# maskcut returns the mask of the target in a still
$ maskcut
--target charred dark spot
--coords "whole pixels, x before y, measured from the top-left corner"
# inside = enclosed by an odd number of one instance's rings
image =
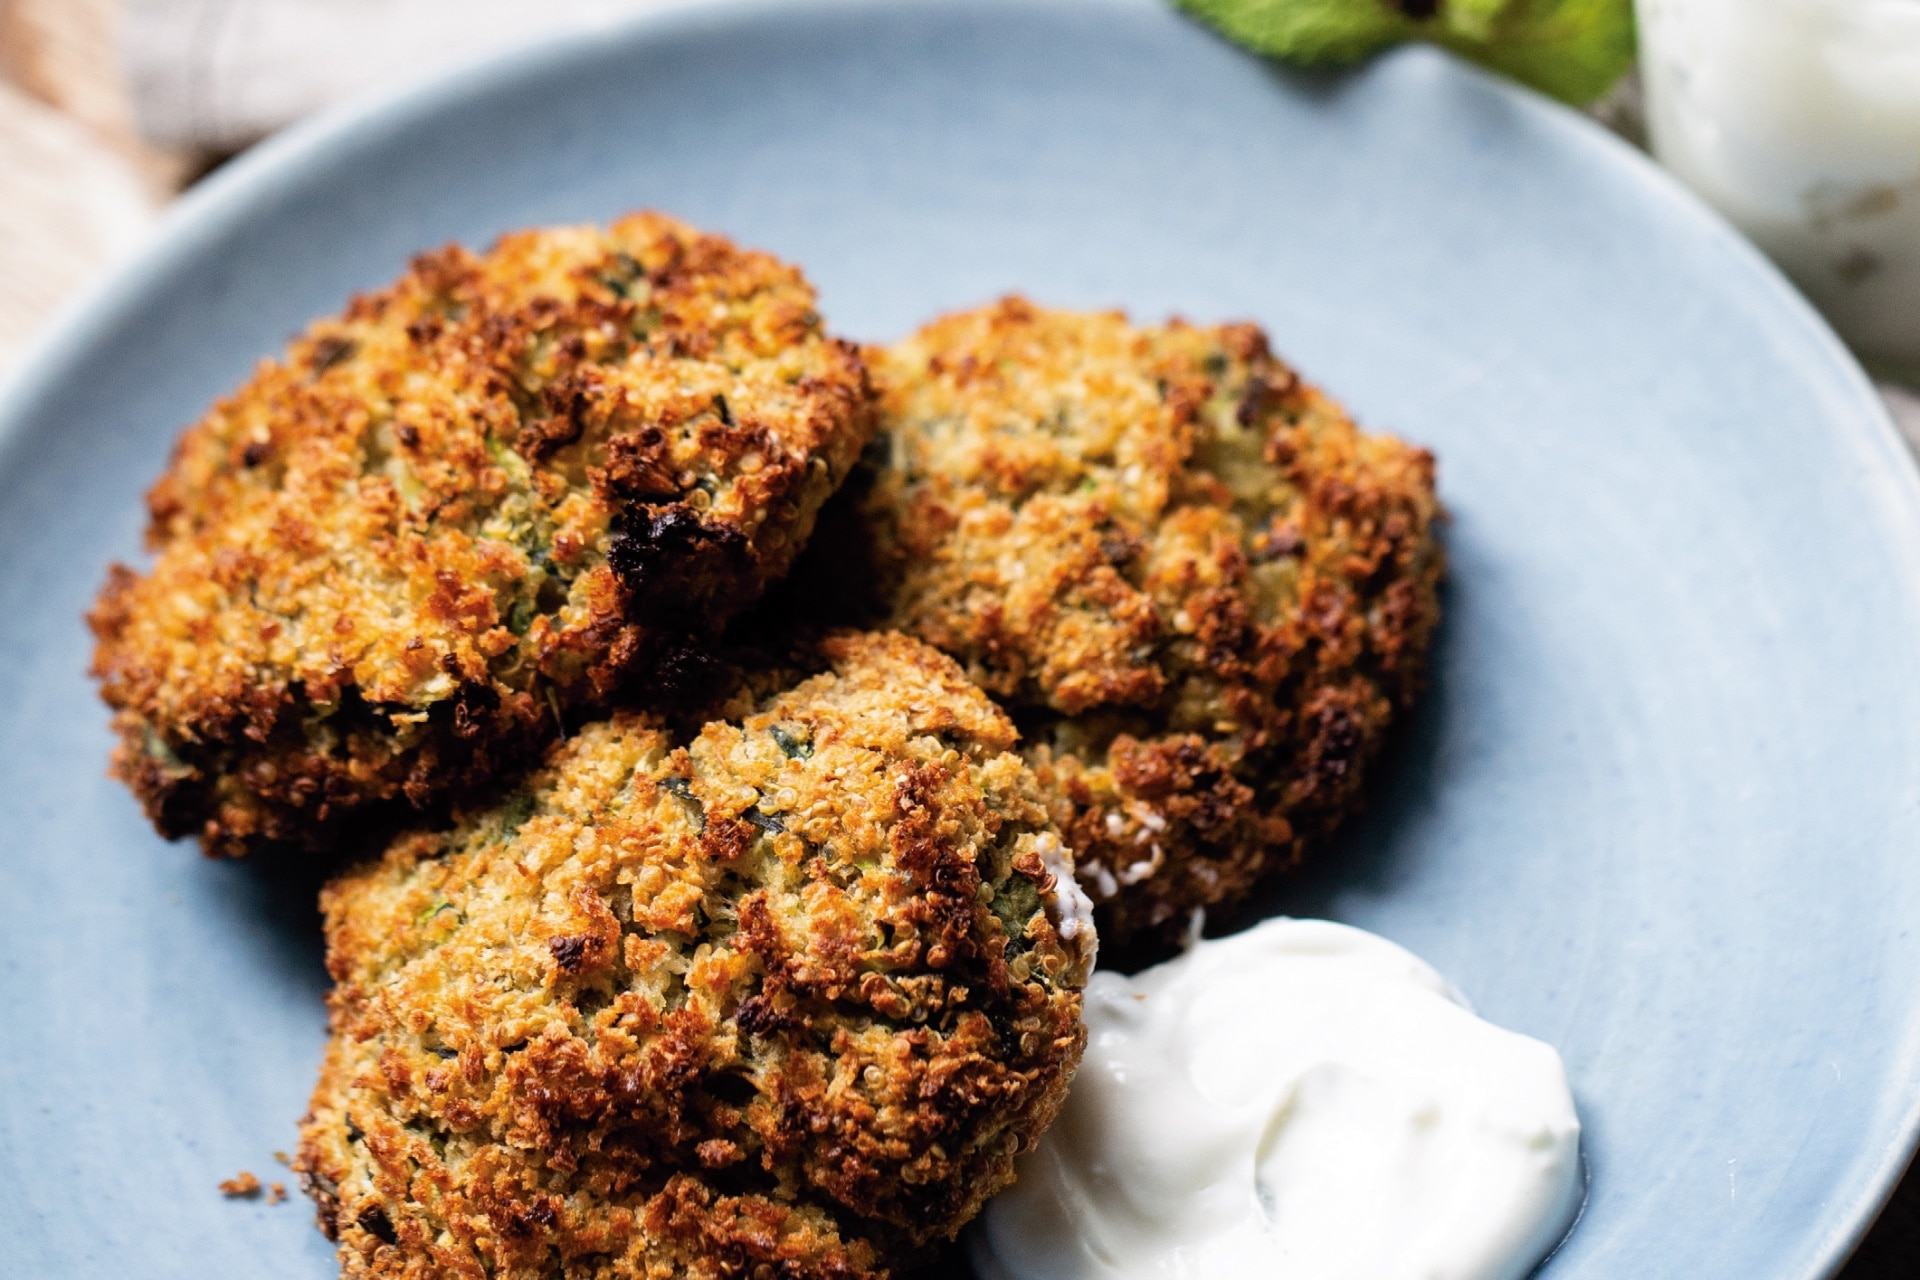
[[[356,1217],[356,1224],[363,1230],[389,1245],[398,1245],[397,1233],[385,1209],[377,1204],[364,1207]]]
[[[734,818],[707,822],[703,829],[700,842],[702,851],[709,859],[718,862],[732,862],[747,853],[754,843],[754,826]]]
[[[519,1238],[531,1237],[550,1230],[556,1225],[558,1217],[550,1201],[542,1196],[523,1206],[515,1206],[507,1212],[505,1225],[507,1234]]]
[[[714,409],[719,418],[726,426],[731,427],[736,425],[735,420],[727,400],[723,394],[716,393],[713,399]]]
[[[530,461],[538,462],[579,439],[584,432],[592,407],[592,399],[589,389],[574,377],[564,375],[541,390],[540,403],[546,414],[523,425],[514,446]]]
[[[315,1202],[317,1221],[321,1231],[329,1241],[338,1242],[340,1219],[340,1208],[337,1184],[325,1175],[313,1170],[302,1172],[301,1181],[303,1190]]]
[[[582,968],[592,940],[589,936],[567,935],[549,938],[547,946],[561,971],[571,973]]]
[[[675,506],[657,513],[647,513],[635,527],[624,530],[615,542],[610,555],[617,574],[626,579],[644,579],[654,567],[652,561],[658,558],[693,552],[718,536],[703,525],[695,514]]]
[[[1277,520],[1253,540],[1252,555],[1256,561],[1265,561],[1294,556],[1304,549],[1305,541],[1297,527]]]
[[[649,426],[637,431],[607,440],[605,448],[606,463],[601,472],[608,489],[620,497],[640,503],[667,501],[678,498],[682,491],[665,432],[657,426]]]
[[[242,462],[245,467],[250,468],[256,467],[271,457],[272,451],[271,442],[264,440],[252,440],[247,443],[242,452]]]
[[[1101,529],[1099,548],[1102,559],[1112,566],[1121,567],[1130,563],[1138,557],[1144,549],[1143,541],[1126,530],[1114,525],[1108,525]]]
[[[735,1012],[735,1023],[742,1031],[751,1036],[764,1036],[781,1029],[786,1025],[787,1019],[765,994],[757,994],[742,1001]]]
[[[1290,468],[1298,456],[1298,448],[1290,423],[1281,422],[1275,424],[1263,451],[1263,456],[1268,463],[1281,468]]]
[[[311,373],[317,376],[336,366],[352,356],[357,349],[357,344],[349,339],[333,336],[319,339],[315,343],[309,356],[308,367]]]
[[[1365,737],[1359,720],[1343,705],[1324,710],[1319,716],[1315,744],[1318,749],[1320,772],[1342,778],[1356,763]]]
[[[407,423],[402,423],[397,426],[394,433],[396,438],[403,447],[410,449],[417,447],[420,441],[418,429]]]
[[[1250,379],[1236,408],[1235,415],[1236,421],[1243,427],[1252,426],[1262,416],[1269,402],[1270,389],[1264,379],[1257,376]]]
[[[736,528],[708,526],[687,509],[675,505],[656,512],[642,512],[616,534],[608,549],[608,563],[621,584],[639,602],[650,605],[695,603],[717,582],[738,582],[747,576],[751,549],[746,539]]]

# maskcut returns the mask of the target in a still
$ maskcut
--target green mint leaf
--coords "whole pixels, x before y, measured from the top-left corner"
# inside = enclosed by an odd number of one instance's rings
[[[1600,97],[1617,82],[1635,57],[1637,37],[1631,0],[1513,0],[1503,6],[1484,36],[1471,37],[1442,35],[1436,37],[1464,55],[1573,105],[1583,105]]]
[[[1177,0],[1181,7],[1256,52],[1307,66],[1343,65],[1355,62],[1417,34],[1420,26],[1383,0]]]
[[[1636,40],[1631,0],[1175,0],[1182,8],[1257,52],[1308,67],[1350,64],[1407,39],[1426,38],[1572,104],[1595,100],[1615,83],[1634,57]]]
[[[1466,41],[1485,41],[1494,37],[1496,25],[1505,13],[1519,6],[1514,0],[1449,0],[1437,7],[1439,23],[1447,36]]]

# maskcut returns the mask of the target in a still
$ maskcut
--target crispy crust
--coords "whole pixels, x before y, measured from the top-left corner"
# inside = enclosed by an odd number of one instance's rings
[[[1048,312],[1012,297],[982,310],[942,318],[891,350],[870,352],[891,451],[873,477],[857,482],[889,622],[954,655],[1020,722],[1109,943],[1182,930],[1192,909],[1234,904],[1269,870],[1289,865],[1352,808],[1391,717],[1414,699],[1439,611],[1434,464],[1427,451],[1359,431],[1334,402],[1296,378],[1254,326],[1132,328],[1122,315]]]
[[[325,890],[333,1034],[296,1161],[349,1277],[828,1277],[870,1277],[955,1231],[1012,1177],[1012,1157],[1051,1123],[1085,1041],[1078,1014],[1092,938],[1063,925],[1050,872],[1063,851],[1009,722],[951,661],[904,636],[845,633],[826,642],[833,670],[765,701],[740,723],[713,722],[681,750],[651,721],[624,712],[562,744],[516,796],[446,832],[415,834]]]
[[[169,470],[150,493],[152,572],[115,566],[89,620],[99,641],[93,666],[121,737],[115,765],[166,836],[198,834],[209,853],[238,855],[266,842],[322,843],[355,810],[404,799],[419,809],[468,792],[536,751],[571,711],[597,705],[643,669],[685,677],[686,633],[715,629],[785,569],[872,430],[871,392],[858,351],[824,334],[810,288],[795,268],[651,213],[612,224],[513,233],[481,257],[455,246],[420,257],[392,288],[356,298],[341,318],[321,321],[180,439]]]

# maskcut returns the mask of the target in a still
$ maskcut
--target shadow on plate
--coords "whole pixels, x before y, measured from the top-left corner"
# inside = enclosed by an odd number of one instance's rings
[[[260,944],[260,963],[282,970],[294,987],[312,990],[318,1008],[330,985],[325,969],[325,940],[319,902],[321,890],[329,880],[359,862],[362,858],[339,853],[323,856],[300,850],[268,850],[240,860],[211,862],[202,869],[207,882],[205,891],[218,899],[224,916],[251,924],[248,934]],[[360,833],[345,844],[346,849],[377,853],[385,848],[397,832],[386,828]],[[190,845],[182,844],[178,851],[183,856],[200,857]]]

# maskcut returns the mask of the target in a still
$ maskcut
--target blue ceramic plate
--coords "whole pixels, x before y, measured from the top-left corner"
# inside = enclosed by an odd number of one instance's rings
[[[1577,117],[1424,50],[1333,80],[1277,72],[1145,0],[814,1],[680,10],[508,59],[304,127],[247,156],[182,202],[155,244],[43,344],[0,410],[0,1009],[0,1254],[19,1277],[329,1277],[334,1264],[303,1203],[226,1202],[213,1185],[241,1168],[284,1178],[271,1153],[291,1146],[324,1031],[312,882],[162,844],[104,769],[110,738],[87,680],[83,612],[110,558],[138,558],[142,495],[179,429],[300,326],[449,238],[480,245],[507,228],[658,206],[805,263],[841,329],[875,339],[1014,288],[1055,304],[1259,319],[1283,351],[1372,425],[1431,445],[1440,456],[1453,570],[1434,689],[1343,856],[1274,903],[1374,928],[1433,960],[1493,1018],[1560,1047],[1586,1120],[1592,1201],[1547,1277],[1807,1280],[1841,1259],[1905,1161],[1915,1130],[1920,1060],[1920,485],[1865,381],[1825,328],[1755,254],[1639,158]]]

